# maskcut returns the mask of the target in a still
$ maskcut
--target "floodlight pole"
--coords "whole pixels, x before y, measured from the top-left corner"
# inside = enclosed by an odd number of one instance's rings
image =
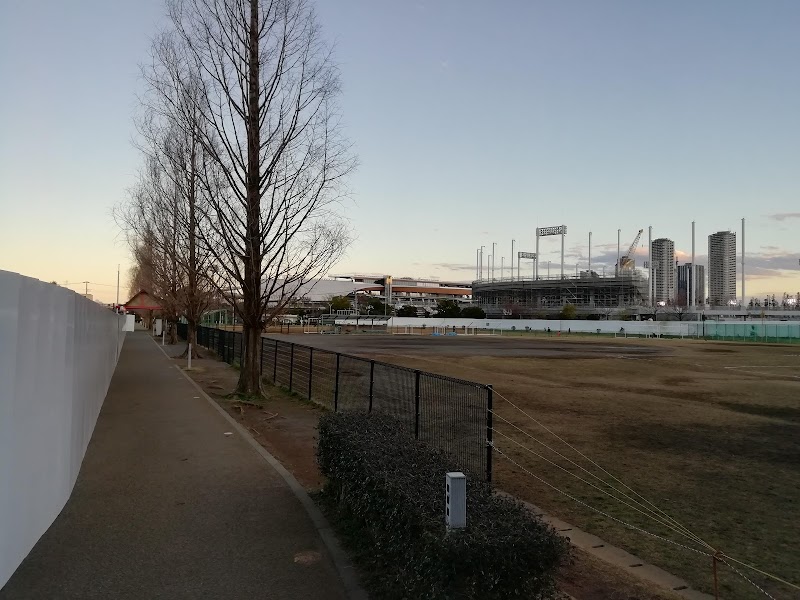
[[[496,243],[492,243],[492,248],[491,271],[491,280],[494,281],[495,279],[495,266],[496,258],[495,260],[496,254]]]
[[[648,298],[648,302],[651,308],[654,307],[653,300],[653,273],[652,250],[652,226],[648,226],[648,277],[649,281]]]
[[[692,261],[690,271],[688,274],[688,279],[687,284],[689,287],[690,292],[688,300],[692,308],[690,309],[693,311],[695,306],[696,286],[696,271],[697,273],[695,262],[695,221],[692,221]]]
[[[515,245],[515,241],[513,238],[511,248],[512,249],[511,256],[511,264],[510,268],[511,274],[511,278],[512,282],[514,279],[514,267]]]
[[[591,259],[592,237],[592,233],[590,230],[588,237],[588,274],[591,278]]]
[[[742,295],[741,306],[743,311],[745,307],[745,220],[743,217],[741,220],[742,234],[741,247],[742,245],[741,254],[741,282]]]

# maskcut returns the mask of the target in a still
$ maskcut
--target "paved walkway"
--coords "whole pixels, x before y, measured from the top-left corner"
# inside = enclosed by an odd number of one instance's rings
[[[129,333],[72,496],[62,512],[0,593],[0,600],[56,598],[67,599],[248,598],[345,600],[345,589],[308,514],[282,477],[260,456],[175,368],[146,333]]]

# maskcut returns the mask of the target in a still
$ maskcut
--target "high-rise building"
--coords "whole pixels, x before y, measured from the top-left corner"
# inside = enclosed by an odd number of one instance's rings
[[[694,265],[690,262],[677,267],[677,286],[676,303],[682,306],[689,306],[691,302],[692,295],[695,301],[694,306],[705,304],[705,267],[702,265]],[[690,288],[689,283],[693,276],[694,271],[694,293]]]
[[[675,297],[675,264],[674,259],[675,255],[674,244],[672,240],[665,238],[659,238],[652,241],[651,254],[651,266],[653,270],[653,299],[655,303],[663,303],[671,304]]]
[[[710,303],[716,306],[727,305],[737,300],[736,291],[736,234],[728,230],[711,234],[708,239],[709,244],[708,261],[708,282]]]

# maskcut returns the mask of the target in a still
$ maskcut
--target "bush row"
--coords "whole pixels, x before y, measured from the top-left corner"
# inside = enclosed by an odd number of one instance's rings
[[[467,528],[447,533],[444,520],[445,472],[459,470],[449,456],[423,443],[409,439],[407,429],[390,417],[375,414],[333,413],[321,417],[317,456],[322,472],[328,479],[324,494],[344,530],[345,542],[364,571],[367,583],[375,597],[390,599],[520,599],[531,600],[551,597],[555,590],[554,576],[568,552],[568,544],[522,504],[508,498],[495,495],[486,483],[467,475]]]

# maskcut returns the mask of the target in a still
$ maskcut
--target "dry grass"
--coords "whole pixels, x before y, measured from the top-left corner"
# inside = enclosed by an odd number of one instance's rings
[[[800,352],[797,347],[638,339],[636,344],[653,344],[670,351],[663,356],[635,358],[503,358],[487,356],[417,356],[403,352],[380,355],[380,359],[494,385],[499,394],[495,405],[498,415],[514,425],[498,422],[497,446],[532,473],[591,506],[638,527],[698,549],[699,545],[598,491],[513,443],[515,441],[569,468],[569,464],[548,451],[513,425],[551,446],[556,440],[501,398],[508,398],[668,513],[715,548],[795,582],[800,581],[800,501]],[[538,505],[552,513],[690,581],[697,589],[712,592],[711,559],[631,530],[565,497],[514,465],[495,456],[497,486]],[[721,591],[724,598],[761,598],[765,597],[724,566],[721,570]],[[798,598],[797,590],[755,576],[776,599]],[[626,340],[602,340],[602,344],[626,344]]]

